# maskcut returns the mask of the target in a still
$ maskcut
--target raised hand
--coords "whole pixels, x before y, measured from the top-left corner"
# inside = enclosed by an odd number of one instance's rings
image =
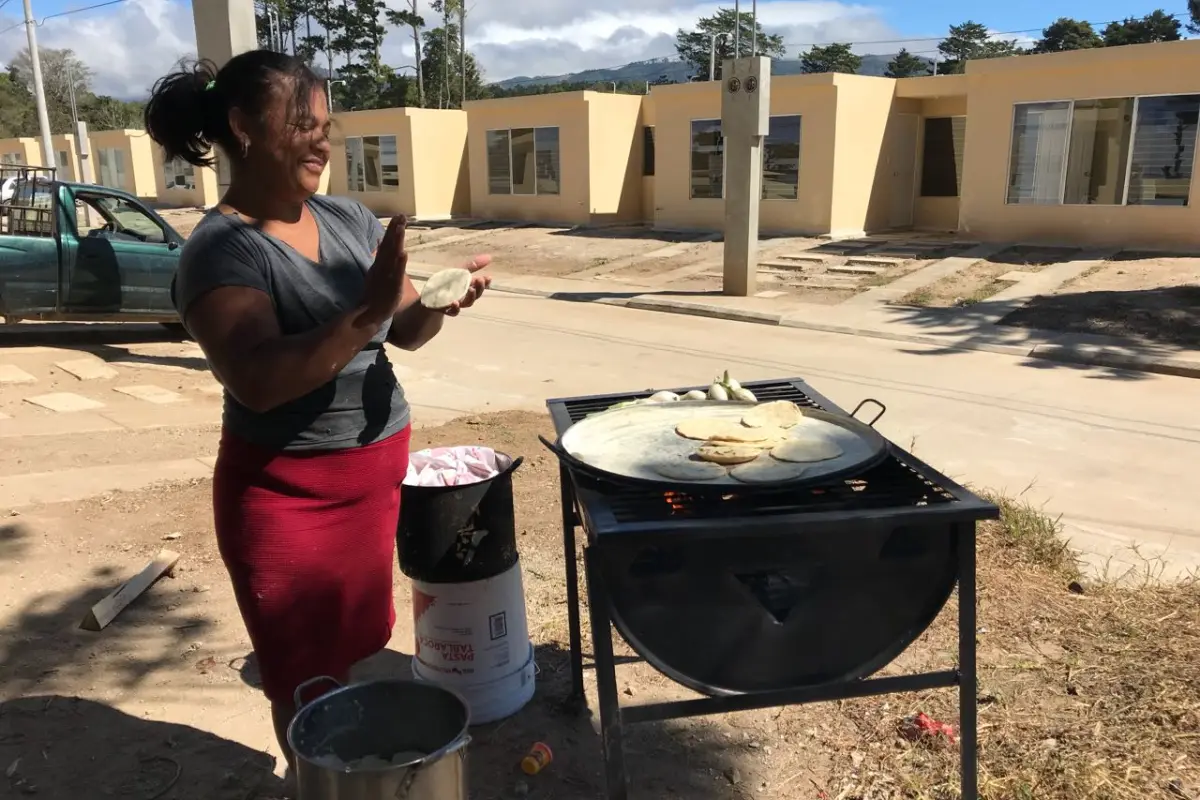
[[[395,314],[399,307],[406,276],[407,256],[404,244],[407,220],[403,214],[393,217],[377,250],[374,262],[367,272],[364,295],[364,303],[370,320],[378,324],[383,324]]]

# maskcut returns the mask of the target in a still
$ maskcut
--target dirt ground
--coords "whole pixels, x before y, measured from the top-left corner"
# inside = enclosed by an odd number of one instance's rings
[[[1068,248],[1017,246],[1005,250],[990,258],[981,260],[962,270],[935,283],[912,292],[899,300],[897,304],[930,307],[966,307],[983,301],[1014,284],[1016,280],[1002,280],[1002,276],[1012,272],[1036,273],[1048,265],[1068,260],[1078,251]]]
[[[528,276],[533,275],[564,277],[582,270],[598,268],[651,253],[693,239],[689,235],[658,232],[638,227],[577,230],[565,228],[524,227],[497,230],[486,237],[428,248],[412,254],[411,261],[445,267],[458,266],[475,254],[488,253],[494,257],[492,271],[496,275]]]
[[[248,737],[246,730],[266,731],[250,650],[211,533],[208,481],[195,481],[72,504],[47,505],[0,518],[0,795],[175,800],[244,800],[277,794],[267,736]],[[982,796],[991,800],[1127,800],[1200,794],[1200,674],[1194,667],[1200,640],[1200,589],[1194,584],[1131,591],[1104,584],[1069,590],[1073,575],[1051,521],[1018,505],[1007,505],[1005,523],[984,525],[980,537],[979,645]],[[954,692],[940,691],[709,717],[631,728],[625,742],[632,798],[834,798],[947,800],[957,796],[956,747],[935,737],[912,743],[898,733],[901,720],[917,711],[953,725],[957,717]],[[600,798],[603,787],[595,719],[566,706],[569,678],[556,463],[534,437],[551,429],[544,415],[506,411],[414,432],[415,446],[481,442],[527,459],[513,480],[530,626],[539,666],[537,697],[513,719],[477,729],[470,747],[471,798]],[[183,554],[175,576],[156,585],[99,635],[77,629],[86,609],[165,546]],[[952,601],[932,627],[885,672],[953,667],[956,617]],[[390,649],[365,666],[365,675],[407,675],[411,642],[411,610],[404,578],[397,576],[398,628]],[[617,669],[623,704],[687,697],[688,693],[639,661]],[[532,741],[548,741],[557,756],[548,770],[531,779],[515,768]],[[634,656],[619,640],[617,655]]]
[[[1146,344],[1165,344],[1200,349],[1200,256],[1164,256],[1145,253],[1127,252],[1066,284],[1050,295],[1037,297],[1004,319],[1002,324],[1067,332],[1114,336]]]

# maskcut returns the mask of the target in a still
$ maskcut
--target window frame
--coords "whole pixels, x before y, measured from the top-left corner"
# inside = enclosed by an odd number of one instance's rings
[[[956,194],[951,196],[943,195],[923,195],[923,183],[926,159],[927,124],[929,120],[940,119],[949,119],[951,123],[951,139],[953,143],[953,120],[958,119],[963,120],[963,167],[965,167],[965,153],[967,114],[949,114],[948,115],[920,116],[920,140],[918,144],[920,151],[920,160],[915,178],[917,199],[930,199],[937,200],[952,199],[961,201],[962,195],[962,173],[956,175]],[[1012,134],[1010,129],[1009,159],[1011,163],[1011,140]],[[1015,124],[1015,109],[1013,120]],[[1007,174],[1006,179],[1011,176]]]
[[[177,156],[173,158],[163,158],[164,186],[166,190],[196,191],[199,182],[196,172],[196,168]],[[187,184],[187,168],[191,166],[191,186]],[[185,179],[185,184],[177,184],[175,179],[181,176]]]
[[[656,126],[652,125],[642,125],[642,142],[643,162],[642,177],[656,177],[657,152],[657,135]]]
[[[560,197],[562,193],[562,145],[563,139],[560,125],[528,125],[514,128],[489,128],[484,131],[485,169],[485,180],[487,184],[487,193],[489,197]],[[513,131],[531,131],[533,135],[533,147],[531,153],[533,164],[533,192],[517,192],[513,164]],[[558,189],[554,192],[542,191],[537,173],[538,137],[538,130],[555,130],[557,145],[555,154]],[[490,144],[491,134],[505,134],[507,143],[508,171],[508,193],[500,193],[493,190],[490,168]]]
[[[801,197],[800,186],[802,160],[802,152],[804,139],[803,124],[804,115],[800,113],[787,113],[783,114],[768,114],[768,132],[770,128],[770,119],[795,117],[798,121],[797,130],[798,134],[796,176],[796,197],[768,197],[764,196],[766,189],[765,180],[760,190],[760,202],[799,202]],[[763,136],[762,151],[763,167],[765,173],[766,141],[769,136]]]
[[[687,132],[688,140],[688,189],[689,201],[709,202],[714,201],[725,201],[725,190],[727,183],[727,159],[725,155],[723,120],[719,117],[701,117],[689,120]],[[694,136],[694,127],[696,123],[710,123],[715,121],[720,127],[720,135],[722,163],[721,184],[721,190],[719,195],[715,197],[695,197],[694,192],[694,186],[692,178],[692,163]]]
[[[399,153],[399,138],[397,134],[375,133],[346,136],[343,144],[346,156],[346,191],[361,194],[383,194],[400,191],[400,164]],[[368,181],[366,139],[376,139],[379,186],[372,188]],[[385,171],[383,140],[389,138],[395,141],[396,185],[388,184]],[[362,170],[362,181],[360,189],[356,176],[351,169],[350,155],[352,147],[352,142],[356,142]]]
[[[1137,140],[1138,115],[1142,100],[1169,97],[1200,96],[1200,91],[1118,95],[1103,95],[1067,98],[1051,98],[1013,102],[1010,113],[1008,151],[1003,192],[1003,205],[1008,206],[1034,205],[1079,208],[1126,208],[1131,206],[1128,201],[1133,162],[1133,155]],[[1133,99],[1130,140],[1126,156],[1126,167],[1121,202],[1117,204],[1064,203],[1066,178],[1070,156],[1070,146],[1076,101],[1114,100],[1127,98]],[[1008,197],[1013,165],[1013,149],[1017,111],[1019,107],[1053,104],[1068,103],[1067,127],[1065,131],[1066,145],[1058,188],[1058,200],[1056,204],[1036,204],[1010,203]],[[1193,147],[1192,181],[1194,182],[1200,159],[1200,121],[1198,121],[1195,141]],[[1192,204],[1193,195],[1190,182],[1187,203],[1178,206],[1147,204],[1133,204],[1137,207],[1189,208]]]

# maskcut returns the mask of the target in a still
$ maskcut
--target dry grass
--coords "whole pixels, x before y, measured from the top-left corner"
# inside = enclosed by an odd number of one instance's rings
[[[1130,576],[1090,582],[1079,578],[1075,559],[1063,541],[1058,523],[1021,500],[991,496],[1002,510],[1002,520],[979,527],[979,602],[980,796],[989,800],[1142,800],[1146,798],[1200,799],[1200,583],[1193,579],[1171,584],[1130,580]],[[948,800],[959,797],[957,747],[905,743],[894,732],[898,709],[889,709],[881,699],[844,703],[842,711],[854,720],[858,742],[849,742],[851,775],[829,798]],[[953,693],[931,692],[917,698],[903,713],[921,710],[939,720],[955,722],[958,708]],[[944,613],[924,643],[952,647],[956,619]]]

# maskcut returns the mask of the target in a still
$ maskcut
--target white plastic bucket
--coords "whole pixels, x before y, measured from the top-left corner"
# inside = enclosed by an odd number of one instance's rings
[[[412,580],[414,626],[416,643],[412,669],[416,679],[456,690],[468,701],[473,724],[483,724],[505,718],[517,712],[532,698],[535,688],[535,668],[532,645],[529,640],[520,562],[493,578],[465,583],[428,583]]]

